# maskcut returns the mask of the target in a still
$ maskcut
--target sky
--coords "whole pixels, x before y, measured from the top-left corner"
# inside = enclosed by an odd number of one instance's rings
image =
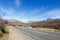
[[[37,21],[44,20],[48,18],[60,18],[60,0],[0,0],[0,16],[2,16],[2,18],[7,19],[11,19],[18,20],[23,22],[32,21]]]

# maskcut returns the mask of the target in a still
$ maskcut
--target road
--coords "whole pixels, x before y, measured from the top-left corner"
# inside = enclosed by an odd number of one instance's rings
[[[33,39],[31,40],[60,40],[60,34],[51,32],[47,32],[39,30],[26,28],[27,27],[19,27],[13,26],[14,28],[20,31],[24,34],[31,38]]]

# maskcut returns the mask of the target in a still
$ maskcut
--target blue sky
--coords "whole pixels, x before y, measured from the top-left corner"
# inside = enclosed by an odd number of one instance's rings
[[[0,15],[5,14],[5,16],[3,16],[3,18],[8,19],[14,19],[19,20],[24,22],[31,21],[35,21],[44,20],[48,18],[60,18],[60,0],[0,0]]]

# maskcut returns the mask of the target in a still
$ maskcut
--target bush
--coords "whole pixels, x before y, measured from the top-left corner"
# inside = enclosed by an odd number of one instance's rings
[[[5,26],[6,28],[6,24],[9,22],[6,20],[0,19],[0,29],[2,33],[6,33]]]

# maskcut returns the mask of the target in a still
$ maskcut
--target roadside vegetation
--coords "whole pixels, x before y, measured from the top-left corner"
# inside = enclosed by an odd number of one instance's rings
[[[8,39],[8,35],[9,31],[8,32],[9,29],[7,25],[8,21],[3,19],[0,19],[0,40],[7,40]]]

